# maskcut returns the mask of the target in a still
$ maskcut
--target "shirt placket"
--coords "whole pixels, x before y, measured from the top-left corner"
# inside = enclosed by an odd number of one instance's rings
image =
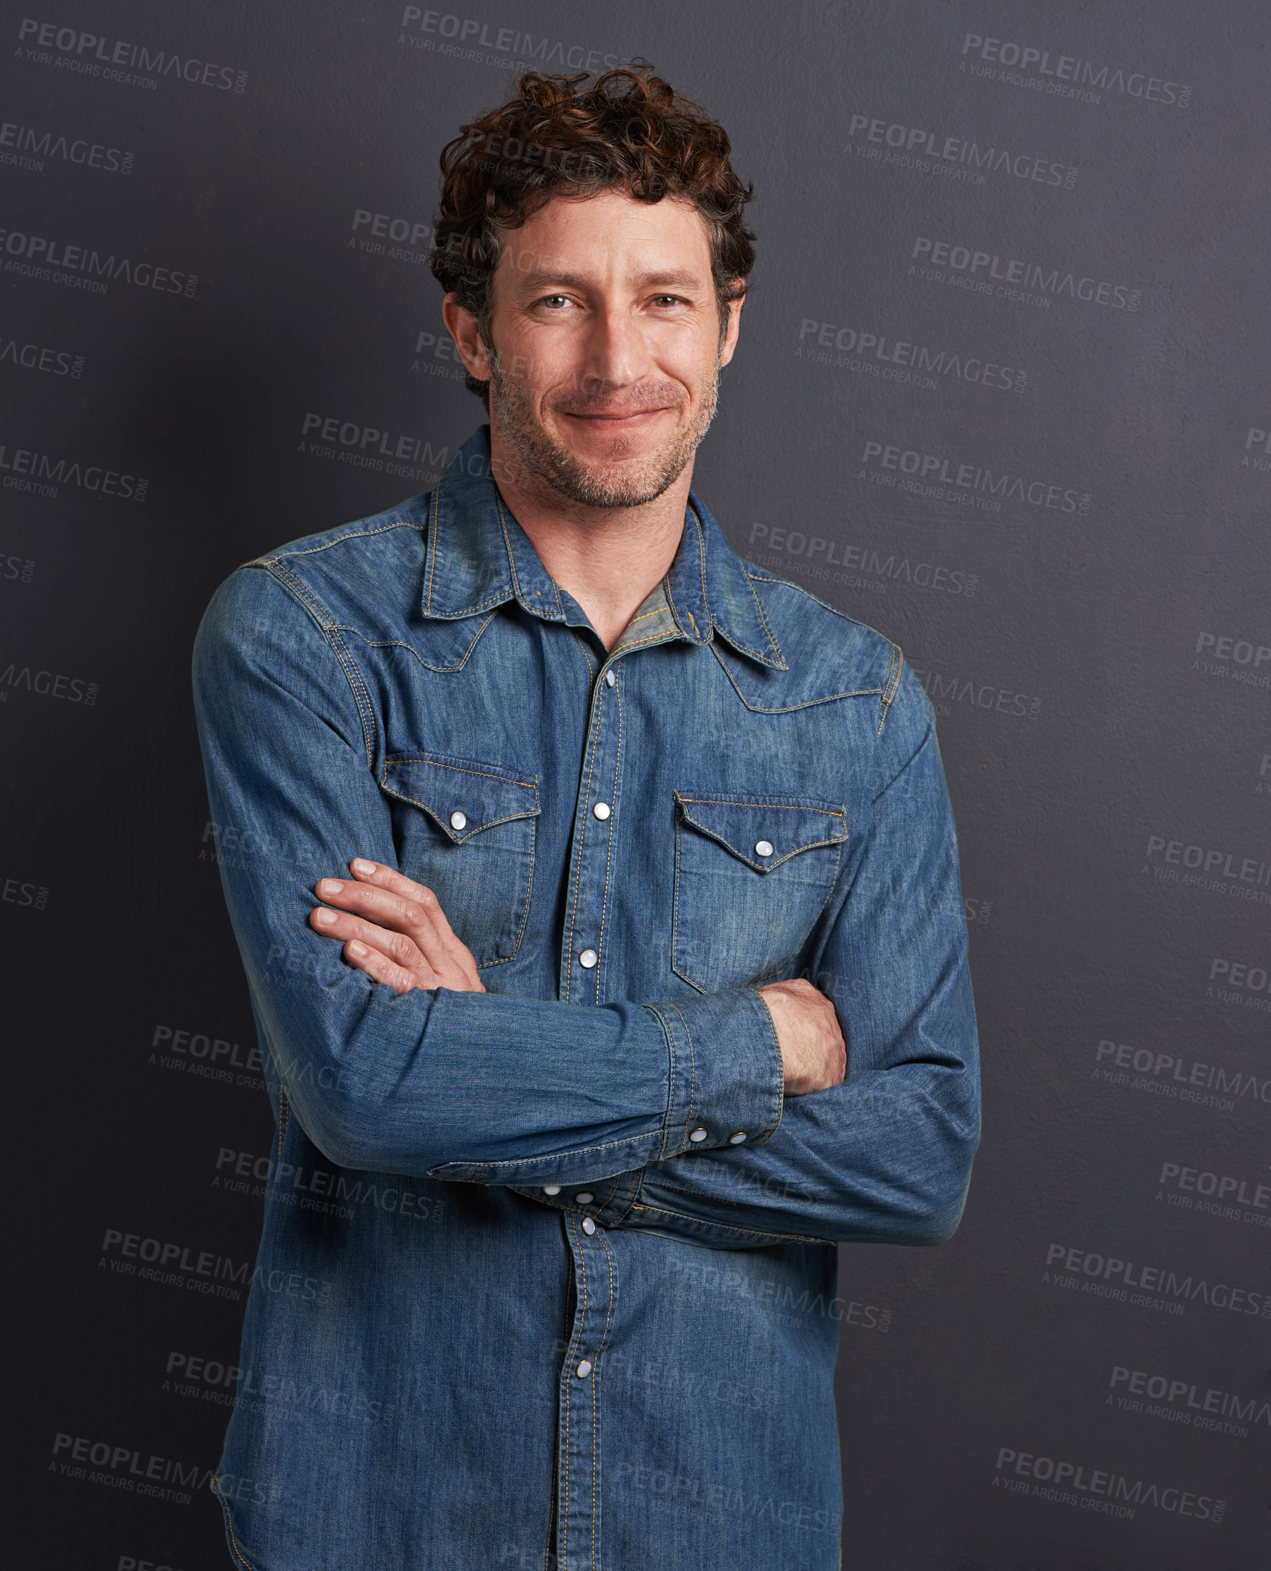
[[[606,1236],[607,1224],[624,1213],[634,1192],[635,1178],[618,1178],[589,1187],[543,1186],[541,1195],[564,1208],[562,1220],[576,1285],[575,1309],[560,1378],[558,1450],[556,1551],[559,1571],[601,1571],[602,1480],[600,1470],[603,1352],[617,1318],[618,1288],[615,1242]],[[608,994],[604,982],[608,895],[615,872],[614,849],[618,826],[623,745],[623,682],[621,652],[680,636],[660,586],[648,599],[601,664],[591,684],[590,709],[579,796],[576,807],[561,954],[560,996],[564,1001],[596,1005]]]
[[[602,1354],[615,1309],[616,1275],[613,1251],[595,1217],[613,1184],[606,1180],[603,1195],[582,1187],[562,1193],[555,1184],[547,1189],[566,1208],[561,1220],[572,1259],[575,1287],[575,1309],[560,1377],[556,1546],[558,1571],[596,1571],[600,1564],[601,1500],[600,1453]],[[572,839],[571,864],[561,956],[560,997],[567,1002],[597,1004],[601,998],[608,891],[612,872],[622,745],[621,696],[617,663],[611,663],[592,682],[589,722]]]
[[[593,683],[586,745],[572,838],[572,859],[561,953],[560,997],[566,1002],[595,1004],[600,1002],[613,841],[616,833],[622,741],[621,682],[618,663],[610,663]]]
[[[575,1273],[576,1305],[560,1379],[557,1496],[558,1504],[557,1571],[601,1571],[602,1485],[600,1471],[603,1353],[616,1310],[617,1274],[613,1248],[591,1216],[569,1210],[562,1219]]]

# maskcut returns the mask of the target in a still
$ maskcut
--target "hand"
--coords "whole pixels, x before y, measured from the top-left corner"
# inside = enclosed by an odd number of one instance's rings
[[[312,909],[308,922],[318,933],[344,940],[344,958],[375,980],[392,986],[399,995],[414,989],[443,987],[466,991],[486,992],[471,952],[454,934],[434,892],[392,868],[357,857],[349,863],[353,880],[319,879],[314,892],[329,905]]]
[[[839,1084],[846,1075],[846,1045],[833,1003],[825,994],[804,978],[794,978],[766,984],[757,989],[772,1014],[784,1063],[784,1095],[791,1096],[805,1094]]]

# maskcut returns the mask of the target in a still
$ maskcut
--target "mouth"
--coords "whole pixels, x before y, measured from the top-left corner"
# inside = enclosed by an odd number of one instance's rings
[[[640,429],[649,424],[666,411],[665,406],[654,409],[626,412],[621,411],[576,413],[568,411],[560,411],[565,418],[576,423],[583,429],[590,429],[603,432],[617,432]]]

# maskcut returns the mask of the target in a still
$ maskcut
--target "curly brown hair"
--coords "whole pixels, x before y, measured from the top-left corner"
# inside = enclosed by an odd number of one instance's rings
[[[706,221],[722,342],[730,302],[742,297],[754,259],[754,235],[742,220],[754,186],[741,183],[730,162],[731,143],[722,125],[644,65],[607,71],[588,86],[588,74],[549,76],[527,71],[518,81],[516,98],[463,127],[441,152],[442,189],[429,265],[436,279],[476,318],[482,341],[491,349],[492,279],[500,257],[502,230],[518,228],[556,194],[586,198],[616,188],[650,204],[668,196],[690,200]],[[465,384],[489,406],[488,383],[468,375]]]

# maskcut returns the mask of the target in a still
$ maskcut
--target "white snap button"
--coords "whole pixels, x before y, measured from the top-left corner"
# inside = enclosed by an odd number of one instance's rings
[[[465,827],[467,822],[466,815],[460,810],[455,810],[450,816],[450,824],[453,829],[457,830],[461,830]]]
[[[592,1367],[591,1361],[587,1359],[582,1359],[576,1367],[576,1375],[580,1378],[585,1378],[591,1373]]]
[[[597,964],[598,956],[596,951],[591,948],[586,948],[579,954],[578,958],[581,966],[588,969],[592,968]]]
[[[708,1138],[708,1131],[704,1128],[700,1127],[691,1131],[689,1137],[690,1141],[698,1143]]]
[[[585,1205],[589,1204],[594,1200],[594,1196],[592,1192],[583,1190],[575,1195],[575,1202],[580,1205]]]
[[[606,820],[610,817],[611,809],[609,803],[602,801],[598,801],[593,808],[593,814],[597,819],[602,821]]]
[[[548,1195],[554,1195],[559,1194],[561,1190],[561,1185],[542,1185],[542,1192]]]
[[[590,1216],[583,1218],[582,1227],[583,1232],[589,1236],[595,1233],[596,1229],[596,1224]]]
[[[746,1142],[747,1137],[747,1133],[743,1131],[739,1131],[729,1136],[728,1143],[736,1145]]]
[[[774,850],[773,844],[766,840],[761,840],[756,843],[754,850],[757,856],[764,858],[771,856]]]
[[[605,679],[606,685],[612,688],[616,682],[616,677],[612,667],[605,672]]]

